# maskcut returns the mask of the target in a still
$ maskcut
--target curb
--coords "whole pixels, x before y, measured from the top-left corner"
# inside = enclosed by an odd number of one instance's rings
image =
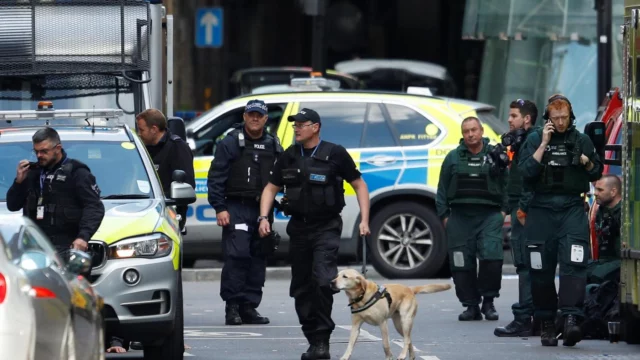
[[[190,268],[182,270],[182,276],[183,282],[207,282],[220,281],[222,268],[212,268],[194,269]],[[291,267],[268,267],[266,270],[266,280],[287,280],[291,279]],[[367,268],[367,278],[378,280],[385,280],[387,279],[376,272],[370,264]],[[504,264],[502,270],[502,275],[516,275],[516,270],[514,265],[510,264]],[[360,270],[362,266],[355,265],[350,268]],[[337,268],[340,271],[349,267],[341,266]]]

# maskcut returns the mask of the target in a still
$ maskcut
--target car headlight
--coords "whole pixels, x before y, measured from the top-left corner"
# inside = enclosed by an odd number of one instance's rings
[[[167,237],[163,234],[152,234],[146,236],[138,237],[122,240],[110,246],[109,247],[109,258],[117,259],[128,258],[154,258],[166,256],[171,252],[173,244],[172,240]]]

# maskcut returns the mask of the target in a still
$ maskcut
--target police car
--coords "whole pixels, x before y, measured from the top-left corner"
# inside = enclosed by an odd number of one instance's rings
[[[90,280],[94,289],[104,298],[104,317],[108,334],[143,342],[145,359],[182,359],[184,350],[183,339],[183,313],[181,272],[182,240],[174,205],[186,205],[195,201],[195,191],[190,185],[181,181],[173,181],[170,197],[166,199],[151,159],[142,142],[123,120],[123,110],[106,109],[52,110],[50,102],[45,102],[35,111],[0,111],[0,213],[7,213],[6,194],[16,175],[16,166],[21,159],[35,160],[31,136],[42,126],[49,125],[57,130],[68,156],[87,164],[96,178],[106,211],[102,224],[89,243],[89,248],[93,258]],[[180,180],[180,173],[176,173],[174,179]]]
[[[371,201],[370,227],[373,234],[368,238],[369,259],[377,271],[388,278],[428,277],[437,273],[445,264],[447,257],[446,241],[443,226],[435,211],[435,198],[441,165],[447,153],[458,146],[461,139],[461,121],[467,116],[477,116],[485,125],[485,134],[494,144],[500,140],[499,134],[509,130],[506,122],[500,122],[492,113],[492,106],[464,100],[412,94],[358,90],[341,90],[334,81],[318,77],[305,79],[292,79],[290,86],[297,89],[293,91],[245,95],[225,101],[192,121],[187,127],[188,142],[194,152],[197,202],[189,207],[187,218],[189,231],[185,238],[185,263],[187,267],[199,257],[221,254],[221,228],[216,225],[216,213],[207,201],[207,176],[217,143],[236,123],[241,122],[246,103],[252,99],[262,99],[267,105],[269,118],[266,124],[267,131],[277,136],[285,149],[294,143],[294,130],[286,118],[304,108],[314,109],[322,118],[321,139],[343,145],[353,157],[369,188]],[[343,226],[340,255],[346,257],[359,256],[362,244],[358,231],[360,214],[355,192],[350,185],[345,184],[346,206],[342,212]],[[279,253],[284,255],[288,251],[286,230],[287,216],[276,211],[274,229],[283,236]]]

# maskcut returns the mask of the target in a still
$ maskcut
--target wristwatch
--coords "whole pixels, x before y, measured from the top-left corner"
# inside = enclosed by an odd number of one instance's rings
[[[263,220],[268,220],[268,216],[259,216],[257,220],[258,224],[259,223]]]

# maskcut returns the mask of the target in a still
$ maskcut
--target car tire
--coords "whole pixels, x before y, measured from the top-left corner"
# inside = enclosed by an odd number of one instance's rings
[[[440,271],[446,261],[447,253],[445,233],[442,223],[433,210],[427,206],[414,202],[405,201],[389,204],[374,215],[372,220],[371,235],[368,239],[368,249],[374,269],[383,276],[390,279],[405,278],[419,278],[432,277]],[[397,251],[389,252],[397,245],[401,245]],[[392,265],[396,255],[398,256],[396,265]],[[416,253],[421,255],[424,260],[420,260]],[[410,261],[408,252],[412,252]],[[402,229],[404,225],[405,229],[403,234]]]
[[[175,323],[172,333],[167,336],[162,344],[158,346],[144,346],[143,354],[145,360],[179,360],[183,359],[185,349],[184,348],[184,330],[183,307],[183,297],[182,284],[181,269],[178,274],[178,287],[176,303]]]

